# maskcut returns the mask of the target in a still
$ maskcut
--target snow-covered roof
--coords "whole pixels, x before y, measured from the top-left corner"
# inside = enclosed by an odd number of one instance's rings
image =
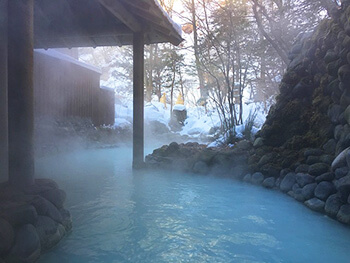
[[[44,54],[44,55],[59,59],[65,61],[66,61],[84,68],[88,69],[97,73],[102,74],[102,73],[101,69],[98,68],[89,64],[87,64],[76,59],[70,56],[57,51],[53,49],[46,50],[42,49],[35,49],[34,52],[37,53]]]

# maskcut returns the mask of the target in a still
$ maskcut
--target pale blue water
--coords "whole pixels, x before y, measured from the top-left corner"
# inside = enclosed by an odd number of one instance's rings
[[[58,263],[81,262],[222,262],[285,262],[346,263],[350,262],[350,229],[322,215],[313,212],[294,200],[280,193],[222,178],[159,171],[133,172],[131,168],[131,149],[115,149],[87,151],[77,154],[62,155],[38,160],[36,166],[38,175],[55,179],[67,193],[68,197],[66,206],[71,211],[74,221],[74,230],[59,245],[42,257],[40,262]]]

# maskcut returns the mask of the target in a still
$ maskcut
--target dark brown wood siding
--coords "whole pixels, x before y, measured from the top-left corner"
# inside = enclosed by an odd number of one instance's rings
[[[89,68],[62,59],[37,52],[34,52],[34,88],[35,116],[64,117],[68,117],[75,116],[85,118],[90,118],[93,122],[97,126],[104,124],[109,125],[114,125],[114,93],[110,91],[100,89],[100,73]]]

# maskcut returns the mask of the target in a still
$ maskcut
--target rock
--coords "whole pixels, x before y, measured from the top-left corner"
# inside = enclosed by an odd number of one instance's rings
[[[348,204],[342,206],[341,207],[337,215],[337,219],[341,222],[346,224],[350,224],[350,205]]]
[[[338,121],[339,117],[342,112],[342,110],[340,106],[341,105],[335,104],[333,104],[333,106],[332,104],[328,110],[328,113],[327,114],[330,119],[332,123],[338,123]]]
[[[350,147],[348,148],[347,148],[340,153],[334,160],[331,165],[332,170],[334,171],[338,168],[343,167],[347,165],[346,158],[347,152],[349,151]]]
[[[339,59],[339,57],[337,53],[338,52],[336,52],[333,50],[328,50],[324,58],[325,63],[327,64],[338,59]]]
[[[317,186],[317,183],[314,183],[306,185],[302,188],[302,195],[303,195],[305,200],[306,200],[310,199],[314,197],[314,192]]]
[[[326,155],[322,155],[320,158],[320,160],[321,162],[326,164],[330,166],[332,163],[334,159],[332,155],[324,154]]]
[[[302,189],[300,188],[298,188],[294,190],[294,197],[297,201],[304,202],[305,200],[305,199],[302,193]]]
[[[36,225],[36,229],[40,239],[41,247],[42,251],[43,251],[47,250],[53,247],[62,239],[65,234],[65,230],[63,226],[54,221],[50,218],[45,216],[39,216]]]
[[[309,169],[309,165],[305,164],[302,164],[298,166],[295,170],[296,173],[307,173]]]
[[[281,171],[277,168],[270,164],[267,164],[263,166],[260,169],[260,171],[267,177],[273,177],[277,178],[279,176],[280,172]]]
[[[39,179],[35,179],[35,184],[49,187],[54,189],[58,189],[59,188],[57,183],[54,180],[45,178],[37,178]]]
[[[62,225],[65,227],[66,232],[69,232],[72,228],[72,219],[71,215],[69,211],[63,208],[61,208],[60,211],[61,214],[63,219]]]
[[[346,65],[341,66],[338,71],[338,80],[339,78],[340,82],[342,82],[346,84],[348,84],[350,81],[350,67],[347,63]]]
[[[346,88],[341,96],[340,101],[340,106],[344,109],[346,109],[350,103],[350,91],[347,89]]]
[[[1,206],[0,209],[0,216],[10,223],[14,226],[22,225],[27,224],[33,224],[36,222],[37,218],[37,213],[35,209],[32,205],[22,205],[15,204],[11,205],[5,209],[1,209]]]
[[[317,185],[317,186],[314,193],[316,197],[324,201],[326,201],[328,197],[336,192],[336,189],[333,183],[325,181],[321,182]]]
[[[308,172],[310,175],[317,176],[322,174],[328,172],[329,168],[329,166],[323,163],[315,163],[317,164],[310,165]]]
[[[264,145],[264,141],[263,138],[259,137],[256,139],[255,140],[253,146],[254,148],[258,148],[263,146]]]
[[[274,153],[269,153],[265,155],[261,157],[261,158],[258,163],[259,168],[260,167],[271,162],[276,156],[276,154]]]
[[[280,172],[280,177],[284,177],[283,178],[289,173],[293,171],[292,170],[288,168],[284,169],[283,168]]]
[[[306,158],[310,156],[319,156],[323,154],[323,151],[321,149],[317,148],[313,148],[305,150],[304,155],[305,159]]]
[[[55,221],[59,223],[62,223],[63,221],[62,215],[61,214],[55,205],[52,204],[52,203],[48,201],[47,205],[48,209],[46,214],[44,214],[44,215],[49,217]]]
[[[30,224],[27,224],[20,227],[16,232],[15,239],[15,243],[11,250],[9,257],[11,259],[6,261],[23,262],[35,262],[40,256],[41,251],[40,240],[38,235],[34,226]]]
[[[14,241],[14,237],[15,237],[13,228],[12,227],[7,221],[1,218],[0,219],[0,255],[1,255],[5,252],[6,252],[11,248]]]
[[[250,183],[252,178],[252,175],[251,174],[247,174],[243,177],[243,181],[246,182]]]
[[[199,161],[195,163],[193,168],[193,172],[195,173],[204,174],[208,174],[210,170],[206,162],[202,161]]]
[[[259,185],[263,182],[264,178],[263,174],[259,172],[257,172],[253,174],[251,180],[252,183],[258,185]]]
[[[321,162],[320,161],[320,157],[318,156],[308,156],[306,162],[306,164],[311,165],[317,163]]]
[[[327,172],[329,173],[325,173],[315,178],[315,180],[318,184],[319,183],[323,181],[331,181],[335,178],[335,174],[332,172]]]
[[[30,204],[34,206],[39,216],[40,215],[46,215],[48,210],[48,201],[44,198],[40,196],[36,195],[38,196],[33,196],[29,202]]]
[[[311,209],[318,212],[323,212],[324,210],[325,202],[316,198],[313,198],[303,203],[305,204],[305,205]]]
[[[240,150],[245,151],[250,150],[252,147],[252,143],[250,141],[246,140],[242,140],[240,141],[235,144],[235,148]]]
[[[314,177],[308,174],[301,173],[297,173],[296,176],[296,180],[298,184],[300,187],[304,187],[305,185],[313,183],[315,179]]]
[[[273,188],[275,184],[276,181],[274,177],[270,177],[266,178],[263,182],[263,186],[267,188]]]
[[[337,168],[335,171],[335,179],[339,179],[347,175],[349,171],[349,168],[347,167],[340,167],[342,168]]]
[[[344,204],[341,199],[339,195],[335,194],[334,194],[330,196],[329,196],[325,204],[325,211],[328,216],[332,217],[336,217],[339,210],[342,205]]]
[[[343,131],[344,127],[343,129],[343,125],[337,125],[334,129],[334,138],[337,140],[339,140]]]
[[[40,193],[41,196],[49,201],[53,204],[58,208],[62,208],[64,203],[66,199],[66,194],[63,190],[59,189],[51,189],[51,190]]]
[[[336,147],[337,144],[335,140],[334,139],[330,139],[330,140],[326,142],[323,146],[324,151],[328,154],[334,154]]]
[[[347,200],[350,193],[350,175],[347,175],[347,176],[340,178],[336,183],[336,187],[342,199],[342,200],[346,201]]]
[[[346,110],[344,112],[344,117],[348,125],[349,124],[350,126],[350,105],[348,106],[347,106]]]
[[[286,175],[281,182],[280,186],[280,190],[284,192],[287,192],[291,190],[296,181],[296,174],[291,172]]]

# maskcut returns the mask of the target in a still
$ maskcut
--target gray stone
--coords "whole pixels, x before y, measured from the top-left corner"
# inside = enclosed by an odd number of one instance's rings
[[[302,195],[303,195],[305,200],[306,200],[310,199],[314,197],[314,193],[316,186],[317,188],[317,183],[312,183],[307,185],[302,188]]]
[[[61,216],[62,214],[63,221],[62,223],[66,231],[67,232],[71,230],[72,228],[72,219],[71,215],[69,211],[63,208],[61,208],[60,210]]]
[[[48,201],[47,205],[48,209],[46,214],[44,214],[44,215],[49,217],[55,221],[62,224],[63,220],[62,216],[57,207],[50,202]]]
[[[269,153],[265,155],[261,157],[261,158],[258,163],[259,168],[260,167],[271,162],[276,156],[276,154],[274,153]]]
[[[32,205],[20,205],[16,204],[12,205],[6,208],[8,209],[0,209],[0,217],[4,218],[5,220],[9,222],[14,226],[22,225],[27,224],[33,224],[36,222],[37,218],[37,213],[35,209]]]
[[[263,186],[267,188],[273,188],[275,184],[276,180],[274,177],[270,177],[266,178],[263,182]]]
[[[293,171],[292,170],[288,168],[284,168],[286,169],[282,169],[280,172],[280,177],[284,177],[283,178],[289,173]]]
[[[336,182],[336,186],[339,193],[342,199],[342,200],[346,201],[347,200],[350,193],[350,175],[348,175],[346,176],[341,178]]]
[[[286,175],[281,182],[280,186],[280,190],[284,192],[287,192],[291,190],[296,181],[296,174],[291,172]]]
[[[298,166],[295,170],[296,173],[307,173],[309,169],[309,165],[305,164],[302,164]]]
[[[335,178],[335,174],[332,172],[327,172],[329,173],[325,173],[315,178],[315,180],[318,184],[319,183],[323,181],[331,181]]]
[[[349,168],[347,167],[340,167],[342,168],[337,168],[335,171],[335,179],[339,179],[347,175],[349,171]]]
[[[300,188],[298,188],[294,190],[294,197],[297,201],[304,202],[305,200],[305,198],[302,193],[302,189]]]
[[[329,196],[325,204],[325,211],[328,216],[332,217],[336,217],[339,210],[342,205],[344,204],[341,199],[339,195],[335,194],[334,194],[330,196]]]
[[[317,176],[322,174],[328,172],[329,168],[329,166],[323,163],[315,163],[317,164],[310,165],[308,172],[310,175]]]
[[[331,165],[334,159],[335,158],[331,155],[325,154],[327,155],[323,155],[320,157],[320,161],[328,165]]]
[[[296,180],[298,184],[300,187],[304,187],[305,185],[313,183],[315,179],[315,177],[308,174],[301,173],[297,173],[299,174],[296,174]]]
[[[253,174],[251,180],[252,183],[255,184],[259,185],[263,182],[264,178],[263,174],[259,172],[257,172]]]
[[[305,201],[304,204],[311,209],[318,212],[323,212],[324,210],[325,202],[316,198],[312,198],[312,199]]]
[[[334,104],[329,107],[328,112],[327,114],[330,119],[332,123],[337,123],[340,115],[342,113],[342,109],[341,109],[340,105]]]
[[[259,137],[256,139],[255,140],[253,146],[254,148],[258,148],[263,146],[264,145],[264,141],[263,138]]]
[[[313,148],[305,150],[304,155],[305,159],[306,158],[310,156],[319,156],[323,154],[323,150],[322,150],[318,148]]]
[[[348,204],[341,206],[337,215],[337,219],[341,222],[346,224],[350,224],[350,205]]]
[[[36,225],[36,229],[40,239],[41,247],[42,251],[48,250],[49,249],[53,247],[62,239],[65,234],[65,232],[64,227],[56,222],[50,218],[45,216],[39,216]],[[59,228],[63,228],[63,232],[62,229]]]
[[[247,174],[243,177],[243,181],[246,182],[250,183],[252,178],[252,175],[251,174]]]
[[[46,178],[38,178],[36,179],[35,180],[35,184],[40,185],[46,186],[51,188],[54,189],[56,188],[57,189],[59,188],[57,183],[54,180]]]
[[[344,112],[344,117],[347,123],[350,125],[350,105],[348,106],[347,107]]]
[[[41,251],[40,240],[38,235],[34,226],[30,224],[27,224],[20,227],[16,232],[15,239],[15,243],[11,250],[9,257],[16,262],[35,262],[40,256]],[[12,260],[7,260],[10,261]]]
[[[340,106],[344,109],[346,109],[350,104],[350,90],[347,89],[346,88],[341,96],[340,101]]]
[[[324,148],[325,153],[330,154],[334,154],[336,148],[337,142],[336,143],[335,139],[332,139],[328,140],[323,146],[323,150]]]
[[[62,208],[64,203],[66,199],[66,194],[63,190],[59,189],[51,189],[51,190],[40,193],[41,196],[49,201],[53,204],[58,208]]]
[[[347,63],[346,65],[341,66],[338,71],[338,77],[339,81],[347,84],[350,82],[350,67]]]
[[[336,192],[336,189],[333,183],[325,181],[321,182],[317,185],[317,186],[314,193],[316,197],[324,201],[326,201],[328,197]]]
[[[311,165],[317,163],[321,162],[320,161],[320,156],[308,156],[306,160],[306,164]]]
[[[337,156],[334,160],[331,165],[332,170],[334,171],[338,168],[343,167],[347,165],[347,162],[346,157],[348,152],[350,148],[350,147],[348,147],[339,154]]]
[[[343,129],[343,125],[337,125],[334,129],[334,138],[337,140],[339,140],[343,131],[344,127]]]
[[[11,248],[14,241],[14,231],[11,225],[5,220],[1,218],[0,219],[0,255],[1,255],[5,252],[6,252]]]

